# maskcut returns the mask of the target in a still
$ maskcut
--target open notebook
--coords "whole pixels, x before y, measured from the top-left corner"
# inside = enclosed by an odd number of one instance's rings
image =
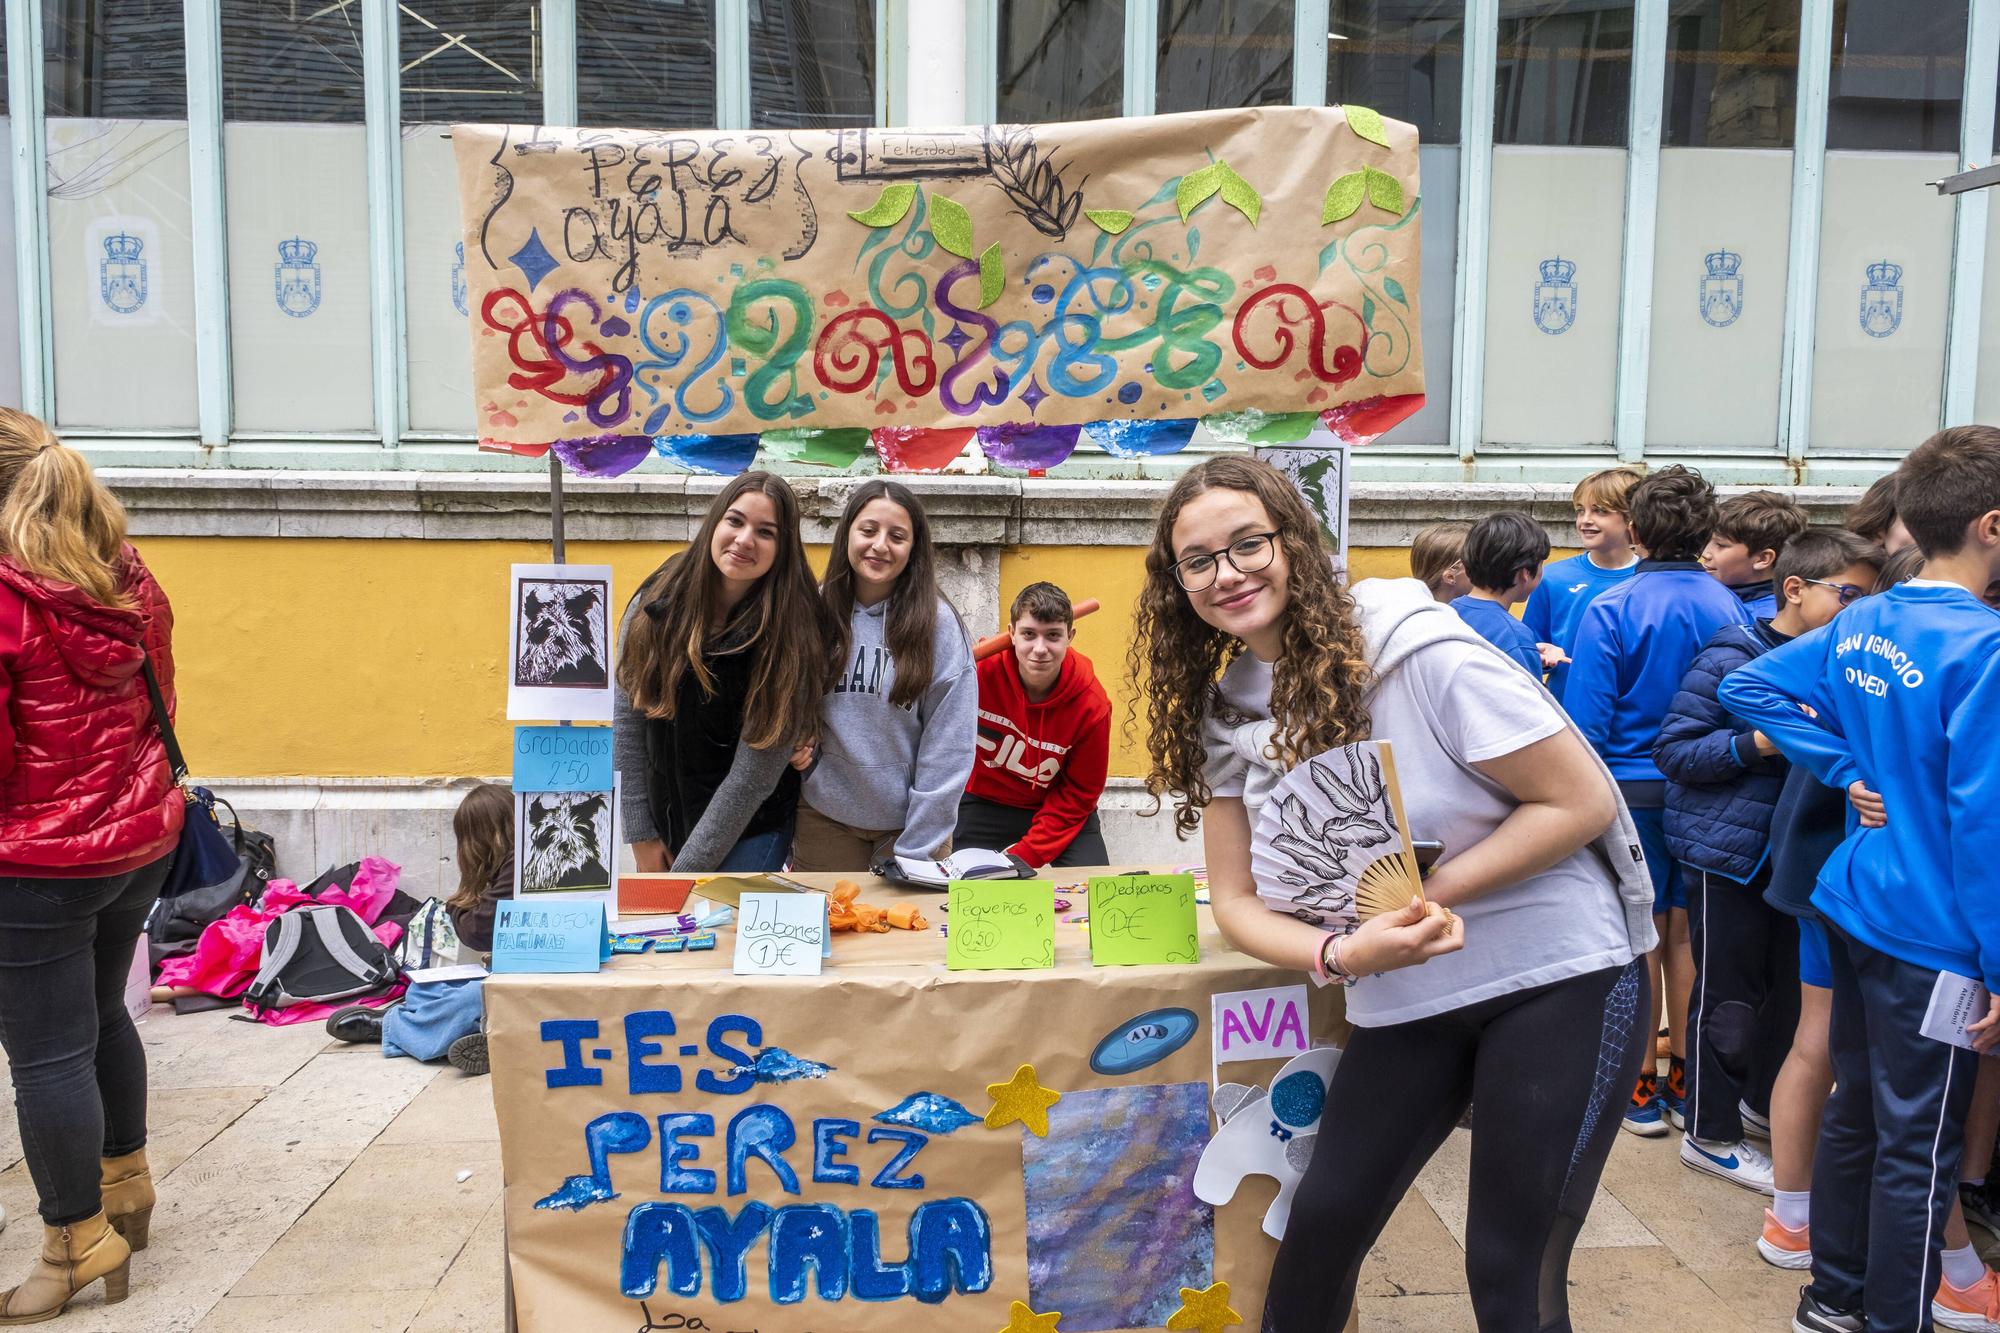
[[[1369,741],[1340,746],[1300,762],[1276,786],[1259,815],[1253,838],[1252,871],[1260,898],[1271,908],[1330,930],[1345,931],[1382,912],[1396,910],[1422,894],[1422,872],[1411,840],[1389,741]]]
[[[876,868],[876,872],[889,880],[914,886],[941,889],[954,880],[1031,878],[1033,872],[1002,852],[976,848],[962,848],[939,860],[895,856]]]

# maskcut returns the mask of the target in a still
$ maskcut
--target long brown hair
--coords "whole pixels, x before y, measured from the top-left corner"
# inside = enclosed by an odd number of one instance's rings
[[[1287,762],[1368,737],[1371,726],[1364,695],[1371,679],[1354,602],[1337,574],[1319,522],[1290,481],[1271,465],[1247,457],[1225,456],[1208,460],[1185,472],[1166,497],[1145,562],[1145,576],[1126,665],[1134,693],[1126,723],[1129,732],[1144,697],[1151,767],[1145,783],[1157,806],[1163,794],[1176,797],[1175,826],[1181,836],[1194,831],[1211,793],[1203,774],[1205,721],[1221,704],[1217,681],[1224,667],[1245,649],[1243,642],[1203,621],[1173,576],[1173,528],[1184,505],[1213,488],[1251,493],[1261,502],[1276,531],[1289,568],[1287,603],[1282,614],[1282,648],[1272,667],[1271,712],[1276,725],[1276,759]]]
[[[447,908],[463,911],[475,906],[500,869],[511,862],[514,852],[514,806],[510,788],[484,782],[473,785],[456,809],[452,821],[459,878],[458,890],[447,902]]]
[[[832,658],[836,671],[845,668],[851,646],[851,626],[856,580],[848,555],[849,531],[866,504],[884,498],[904,508],[910,518],[912,538],[909,559],[890,596],[884,642],[894,662],[894,680],[889,702],[898,707],[912,707],[931,685],[935,668],[934,649],[939,602],[944,600],[937,579],[935,553],[926,514],[914,493],[900,483],[874,477],[858,486],[847,501],[833,538],[826,574],[819,593],[836,625]]]
[[[129,606],[124,587],[123,551],[128,520],[123,505],[96,477],[85,457],[61,443],[53,430],[37,418],[17,410],[0,408],[0,551],[22,569],[47,579],[76,586],[101,606]]]
[[[713,696],[715,683],[705,660],[711,654],[750,654],[753,664],[740,735],[759,750],[811,733],[830,677],[833,626],[815,590],[800,534],[799,505],[789,485],[771,473],[756,470],[737,476],[716,496],[688,550],[665,561],[642,585],[618,666],[618,681],[638,711],[652,718],[672,719],[682,673],[692,671],[705,696]],[[724,624],[720,598],[721,573],[710,554],[716,531],[735,500],[754,490],[770,499],[776,512],[777,550],[773,564]]]

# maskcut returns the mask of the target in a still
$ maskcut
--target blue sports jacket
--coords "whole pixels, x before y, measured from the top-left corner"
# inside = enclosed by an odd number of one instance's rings
[[[1690,667],[1668,709],[1652,753],[1666,780],[1664,825],[1669,852],[1681,863],[1739,883],[1748,883],[1762,869],[1770,853],[1772,820],[1789,765],[1782,757],[1758,756],[1752,738],[1756,728],[1731,715],[1716,698],[1719,683],[1731,672],[1789,640],[1764,620],[1754,625],[1727,625],[1712,637]]]

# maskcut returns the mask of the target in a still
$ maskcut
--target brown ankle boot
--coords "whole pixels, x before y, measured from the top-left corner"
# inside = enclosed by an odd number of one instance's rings
[[[103,1209],[111,1227],[124,1237],[133,1252],[144,1251],[148,1247],[150,1220],[156,1197],[144,1148],[123,1156],[101,1159],[101,1188]]]
[[[0,1295],[0,1327],[53,1320],[78,1293],[99,1278],[105,1279],[105,1304],[123,1302],[129,1291],[130,1250],[125,1240],[112,1230],[102,1210],[85,1220],[65,1227],[44,1227],[44,1239],[39,1260],[23,1283]]]

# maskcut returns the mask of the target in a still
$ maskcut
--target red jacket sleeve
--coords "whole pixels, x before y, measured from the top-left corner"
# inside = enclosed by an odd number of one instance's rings
[[[1107,779],[1110,726],[1109,700],[1099,700],[1068,752],[1061,772],[1051,785],[1026,834],[1009,851],[1034,867],[1044,867],[1064,852],[1086,821],[1096,810]]]
[[[0,594],[0,778],[10,774],[16,763],[16,732],[12,725],[11,702],[12,672],[21,647],[24,611],[24,604],[10,593]]]

